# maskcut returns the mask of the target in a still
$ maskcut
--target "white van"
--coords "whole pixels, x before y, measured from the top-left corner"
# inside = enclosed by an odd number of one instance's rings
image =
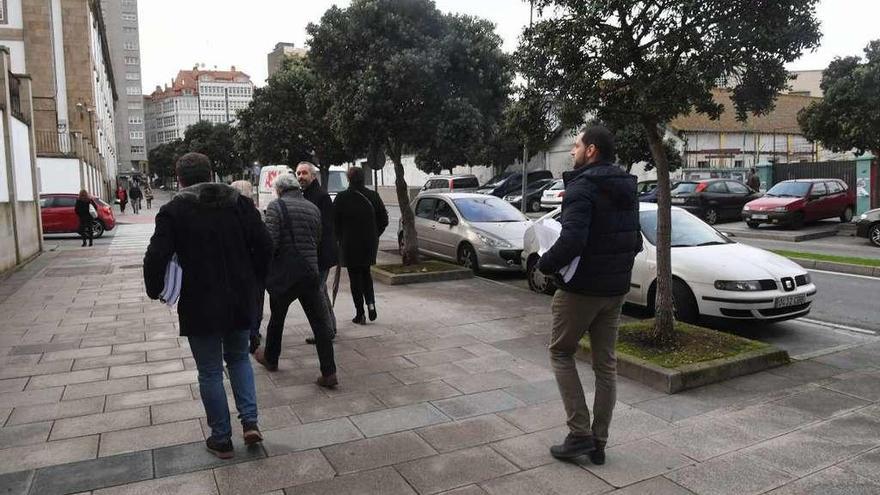
[[[270,202],[276,198],[274,187],[274,182],[278,176],[287,173],[293,174],[294,172],[288,165],[269,165],[261,168],[258,186],[257,203],[258,208],[264,211]]]
[[[331,166],[329,171],[328,182],[326,189],[332,200],[335,200],[337,193],[347,189],[349,184],[347,174],[348,167],[342,166]]]

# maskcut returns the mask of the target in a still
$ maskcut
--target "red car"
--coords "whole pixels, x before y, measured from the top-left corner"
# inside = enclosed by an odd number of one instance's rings
[[[743,207],[742,218],[750,228],[757,228],[762,223],[785,225],[798,229],[806,222],[838,217],[841,222],[851,222],[856,204],[855,192],[844,181],[837,179],[799,179],[779,182],[766,192],[764,196],[748,203]]]
[[[44,234],[69,233],[77,233],[79,228],[79,221],[74,209],[78,195],[73,193],[40,194],[41,215]],[[94,223],[93,234],[95,238],[99,238],[108,230],[112,230],[115,226],[115,218],[110,205],[98,198],[92,197],[92,202],[99,216]]]

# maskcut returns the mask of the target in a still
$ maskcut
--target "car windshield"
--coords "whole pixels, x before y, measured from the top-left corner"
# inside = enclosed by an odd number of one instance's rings
[[[535,182],[530,183],[527,187],[527,193],[535,192],[544,188],[548,186],[549,183],[553,182],[553,179],[542,179]]]
[[[733,242],[723,235],[696,217],[682,210],[672,209],[671,214],[672,225],[671,238],[671,247],[689,247],[726,244]],[[657,210],[648,210],[640,212],[641,231],[652,245],[656,245]]]
[[[488,181],[481,187],[484,188],[496,187],[502,182],[514,174],[513,172],[507,172],[498,175],[494,177]]]
[[[694,192],[698,185],[698,183],[692,182],[683,182],[678,184],[671,190],[671,194],[690,193]]]
[[[809,191],[811,183],[807,182],[780,182],[768,190],[765,195],[769,197],[805,197]]]
[[[564,181],[560,180],[558,180],[554,183],[555,184],[548,189],[552,190],[563,190],[564,188]]]
[[[518,210],[502,199],[493,196],[489,196],[484,198],[465,198],[455,199],[453,202],[465,220],[476,223],[487,222],[516,222],[527,221],[527,218]]]
[[[331,171],[328,176],[328,180],[327,193],[337,193],[344,190],[348,188],[348,179],[346,173],[342,171]]]

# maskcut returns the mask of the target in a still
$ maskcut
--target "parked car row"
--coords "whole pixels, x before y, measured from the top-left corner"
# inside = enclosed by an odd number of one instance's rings
[[[760,224],[765,223],[789,226],[793,228],[800,228],[806,222],[838,217],[842,223],[852,221],[856,200],[854,190],[850,189],[844,181],[837,179],[799,179],[779,182],[767,191],[762,198],[750,202],[743,207],[742,218],[750,228],[758,228]]]

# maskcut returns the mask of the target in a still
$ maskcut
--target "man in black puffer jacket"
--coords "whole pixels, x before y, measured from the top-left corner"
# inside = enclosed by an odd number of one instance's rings
[[[635,177],[612,164],[615,157],[613,136],[605,127],[593,126],[578,134],[573,150],[574,170],[563,174],[565,193],[562,206],[562,229],[559,239],[541,258],[538,267],[541,272],[557,278],[559,288],[552,302],[553,323],[550,349],[551,361],[566,411],[570,432],[563,444],[551,448],[551,455],[561,459],[571,459],[588,453],[593,463],[602,464],[612,413],[616,400],[616,356],[615,349],[621,309],[630,286],[631,273],[635,257],[642,248]],[[589,332],[596,389],[592,424],[574,359],[579,340]],[[558,273],[576,260],[578,264],[573,274],[566,282]]]

